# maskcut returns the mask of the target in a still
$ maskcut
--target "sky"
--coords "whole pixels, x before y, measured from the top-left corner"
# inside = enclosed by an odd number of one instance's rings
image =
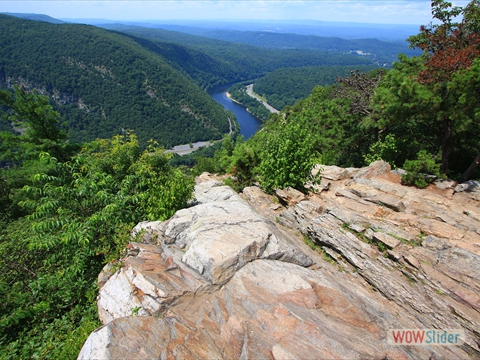
[[[298,20],[304,19],[326,21],[391,24],[413,24],[418,25],[427,24],[431,21],[430,0],[412,0],[408,1],[400,0],[387,1],[377,0],[339,0],[335,1],[301,0],[251,0],[247,1],[229,0],[212,1],[208,0],[158,0],[154,1],[142,0],[123,1],[119,0],[82,0],[78,1],[66,0],[37,1],[9,0],[0,0],[0,12],[27,13],[45,14],[58,19],[75,18],[97,18],[115,20],[182,20]],[[465,6],[469,1],[451,1],[454,5]]]

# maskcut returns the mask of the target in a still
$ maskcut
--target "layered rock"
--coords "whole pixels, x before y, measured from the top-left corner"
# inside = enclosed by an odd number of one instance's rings
[[[99,276],[98,314],[105,325],[91,334],[79,355],[79,359],[149,358],[236,359],[384,358],[406,359],[429,358],[470,358],[480,356],[480,277],[479,204],[468,194],[453,194],[453,188],[418,190],[401,186],[385,162],[363,169],[324,168],[329,177],[320,194],[305,197],[289,189],[277,193],[278,198],[263,193],[258,187],[246,188],[242,196],[204,174],[195,188],[196,205],[177,212],[169,221],[140,223],[132,233],[136,242],[129,243],[127,256],[117,264],[107,266]],[[463,329],[466,341],[459,346],[395,346],[387,341],[388,329]],[[307,237],[314,251],[305,244],[303,237]],[[455,201],[461,201],[461,209],[455,206]]]

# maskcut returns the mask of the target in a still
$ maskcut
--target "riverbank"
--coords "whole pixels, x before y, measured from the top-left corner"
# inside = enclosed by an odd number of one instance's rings
[[[198,149],[201,147],[207,147],[211,146],[215,144],[215,141],[200,141],[202,142],[198,142],[190,144],[179,145],[175,146],[171,149],[166,150],[165,153],[175,153],[179,155],[185,155],[189,154]],[[216,141],[220,141],[222,140],[218,140]]]
[[[251,85],[246,86],[246,93],[251,97],[261,102],[265,107],[268,110],[272,113],[279,113],[279,110],[278,110],[274,108],[265,101],[253,91],[253,84],[249,84]]]
[[[232,97],[231,96],[227,90],[226,94],[227,98],[233,102],[243,107],[251,116],[260,121],[263,123],[264,121],[263,119],[259,117],[254,114],[244,105],[240,102],[236,100]]]

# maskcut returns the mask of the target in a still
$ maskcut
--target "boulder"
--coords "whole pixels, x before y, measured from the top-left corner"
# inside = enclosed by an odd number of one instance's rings
[[[321,177],[329,180],[336,181],[342,180],[346,179],[350,177],[350,173],[347,169],[341,168],[337,166],[322,166],[321,171]]]
[[[354,179],[363,178],[367,179],[378,176],[383,175],[389,172],[390,172],[391,168],[390,164],[382,160],[380,160],[372,163],[367,167],[360,170],[354,177]]]
[[[276,195],[281,201],[289,206],[293,206],[304,200],[306,200],[306,196],[301,192],[293,188],[289,187],[285,189],[276,189],[275,192]]]
[[[398,246],[401,242],[396,238],[387,234],[383,233],[374,233],[373,238],[375,240],[380,242],[388,247],[389,249],[393,249]]]
[[[465,355],[458,347],[396,346],[389,344],[386,336],[388,329],[422,327],[418,321],[407,317],[399,307],[394,307],[377,297],[373,297],[370,291],[349,283],[345,277],[308,269],[293,264],[271,260],[257,260],[246,265],[235,274],[229,282],[215,292],[192,295],[174,304],[159,317],[144,317],[138,316],[117,318],[91,334],[79,355],[79,359],[149,358],[242,359],[256,358],[273,359],[286,357],[294,359],[323,358],[390,358],[401,359],[437,357],[460,358]]]

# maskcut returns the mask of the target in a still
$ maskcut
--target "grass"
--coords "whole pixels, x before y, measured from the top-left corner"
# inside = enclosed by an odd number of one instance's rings
[[[388,249],[386,245],[379,241],[376,241],[372,239],[367,238],[363,233],[358,233],[355,231],[349,228],[350,224],[345,222],[346,223],[342,223],[342,229],[343,229],[349,232],[359,239],[363,242],[374,246],[382,253],[384,257],[388,257]]]
[[[417,235],[417,239],[410,241],[394,234],[390,233],[387,234],[395,238],[403,243],[414,247],[421,246],[422,243],[424,239],[418,236]]]
[[[328,254],[325,251],[322,247],[316,244],[312,241],[308,235],[304,234],[303,239],[306,244],[313,250],[322,255],[322,259],[328,262],[333,265],[337,264],[337,261],[332,257]]]
[[[435,289],[435,291],[438,295],[445,296],[446,294],[442,291],[439,289]]]

